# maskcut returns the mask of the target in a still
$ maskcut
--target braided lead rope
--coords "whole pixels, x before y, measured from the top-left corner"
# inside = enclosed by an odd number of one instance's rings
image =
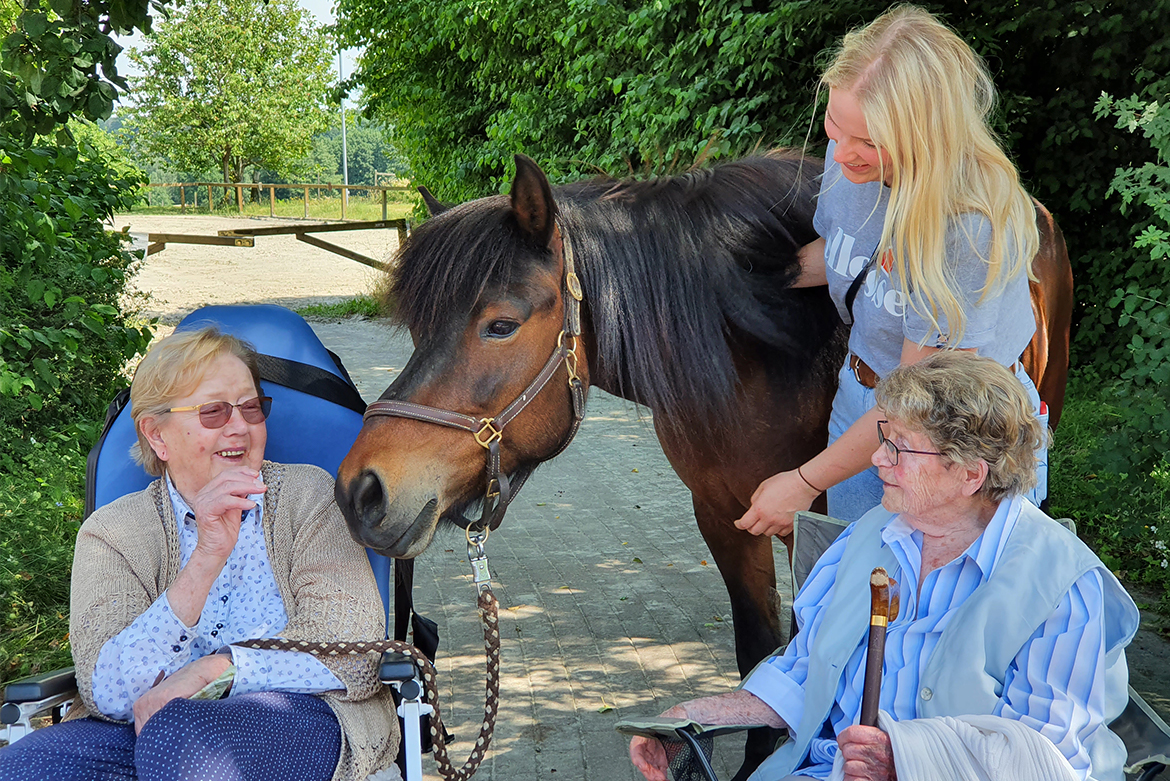
[[[433,664],[414,646],[405,642],[390,640],[346,642],[315,642],[279,639],[261,639],[238,643],[241,647],[258,649],[298,651],[328,657],[388,651],[397,651],[407,654],[421,670],[426,699],[433,709],[430,722],[430,729],[434,754],[440,775],[447,781],[467,781],[476,771],[485,756],[490,744],[498,711],[500,638],[498,627],[498,602],[489,587],[479,592],[477,603],[483,620],[487,675],[484,716],[479,735],[465,764],[456,770],[450,761],[445,743],[445,734],[440,714],[437,684],[437,672]]]

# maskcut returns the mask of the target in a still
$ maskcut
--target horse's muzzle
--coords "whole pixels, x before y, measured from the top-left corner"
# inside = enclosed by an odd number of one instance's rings
[[[347,486],[339,480],[335,487],[335,497],[355,541],[384,555],[396,558],[412,558],[422,552],[429,543],[438,519],[437,497],[414,497],[415,501],[403,501],[405,497],[393,503],[387,501],[387,495],[381,478],[372,470],[365,470]],[[411,517],[403,517],[407,504],[417,507],[420,502],[423,508]]]

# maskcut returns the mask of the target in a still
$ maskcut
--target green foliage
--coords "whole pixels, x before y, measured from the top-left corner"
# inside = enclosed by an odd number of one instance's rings
[[[217,0],[179,5],[139,50],[129,54],[145,75],[134,80],[135,105],[125,111],[127,132],[143,157],[177,171],[220,171],[225,182],[243,181],[244,167],[255,166],[284,176],[299,173],[311,149],[313,136],[326,128],[325,100],[330,86],[333,43],[294,0]]]
[[[599,3],[563,0],[537,5],[511,0],[484,5],[457,0],[436,3],[410,0],[388,6],[373,0],[341,0],[338,12],[340,33],[347,44],[366,47],[352,82],[360,85],[369,111],[390,123],[393,143],[410,159],[412,178],[433,188],[443,199],[455,201],[502,187],[515,151],[534,153],[555,179],[595,172],[663,171],[689,165],[707,145],[714,156],[747,151],[758,143],[794,143],[803,138],[812,114],[812,90],[817,75],[812,56],[835,40],[865,5],[855,2],[827,4],[776,2],[767,7],[736,0],[705,2]]]
[[[29,674],[72,665],[67,637],[70,577],[74,539],[83,508],[82,491],[86,459],[75,437],[61,433],[51,433],[35,442],[23,460],[17,461],[8,454],[0,455],[0,685]],[[0,427],[0,433],[7,442],[17,433]]]
[[[97,124],[83,119],[71,119],[67,126],[77,143],[92,149],[118,178],[124,180],[147,180],[146,172],[131,158],[128,150],[119,144],[114,136]]]
[[[110,32],[129,33],[138,28],[149,33],[152,19],[150,11],[162,8],[161,0],[85,0],[24,0],[13,29],[1,28],[8,34],[0,46],[0,69],[6,78],[0,80],[0,123],[27,142],[37,135],[45,135],[64,125],[72,115],[95,120],[109,116],[120,89],[126,89],[126,82],[117,72],[116,59],[122,48],[111,37]]]
[[[392,141],[409,161],[411,177],[447,202],[480,196],[506,187],[515,151],[533,155],[556,181],[592,174],[659,173],[688,167],[696,158],[738,155],[760,146],[819,144],[823,136],[813,104],[819,72],[831,48],[848,29],[870,21],[888,6],[886,0],[816,3],[805,0],[556,0],[536,5],[518,0],[404,0],[390,4],[372,0],[339,0],[338,17],[343,42],[366,47],[351,83],[361,87],[368,111],[391,127]],[[1002,98],[994,121],[1031,191],[1053,211],[1065,233],[1077,283],[1078,322],[1074,361],[1095,364],[1104,376],[1118,376],[1131,362],[1132,326],[1119,327],[1116,310],[1107,303],[1121,278],[1147,286],[1137,263],[1145,254],[1131,245],[1138,232],[1119,204],[1106,198],[1115,167],[1140,167],[1153,159],[1150,147],[1123,130],[1093,120],[1092,109],[1101,92],[1161,97],[1156,75],[1170,73],[1170,0],[1078,0],[1066,3],[1000,3],[987,0],[938,0],[921,4],[947,21],[988,60]]]
[[[102,221],[130,204],[138,179],[121,177],[106,164],[95,149],[81,141],[79,146],[25,146],[9,136],[0,135],[0,324],[0,427],[33,436],[45,429],[93,419],[109,399],[125,362],[144,349],[151,335],[147,329],[134,327],[119,309],[134,259],[122,249],[120,236],[107,233]],[[12,452],[23,449],[22,437],[6,441]]]
[[[1102,308],[1128,339],[1109,357],[1116,377],[1087,391],[1089,382],[1082,382],[1072,397],[1062,422],[1061,440],[1071,432],[1076,455],[1052,466],[1062,482],[1051,493],[1072,515],[1088,520],[1082,526],[1108,564],[1131,580],[1154,586],[1166,608],[1170,604],[1170,470],[1170,318],[1165,291],[1170,290],[1170,270],[1167,266],[1170,219],[1170,114],[1156,102],[1135,96],[1117,101],[1103,93],[1094,108],[1098,119],[1110,118],[1127,134],[1141,130],[1154,154],[1142,164],[1116,168],[1107,195],[1119,194],[1120,211],[1130,219],[1133,250],[1125,253],[1131,264],[1126,274],[1112,280],[1114,287]],[[1094,380],[1102,374],[1097,366],[1082,373]]]
[[[1147,102],[1138,96],[1117,100],[1103,93],[1095,109],[1098,117],[1114,116],[1117,127],[1132,132],[1141,130],[1156,158],[1139,165],[1117,168],[1108,194],[1120,194],[1122,212],[1134,219],[1134,248],[1142,252],[1127,275],[1130,280],[1124,288],[1116,288],[1107,305],[1117,313],[1117,325],[1130,335],[1127,347],[1132,362],[1121,371],[1118,393],[1131,402],[1126,409],[1126,434],[1134,434],[1135,442],[1117,442],[1112,452],[1124,452],[1127,462],[1146,474],[1159,465],[1170,443],[1170,307],[1167,303],[1170,292],[1170,196],[1170,111],[1156,100]],[[1163,97],[1170,97],[1170,76],[1160,82]]]
[[[1126,446],[1143,449],[1147,431],[1160,427],[1165,432],[1168,422],[1163,414],[1150,420],[1146,433],[1133,427],[1131,421],[1150,399],[1149,390],[1123,401],[1108,390],[1082,379],[1071,386],[1060,425],[1050,452],[1050,492],[1053,517],[1074,517],[1079,533],[1110,568],[1129,583],[1141,583],[1155,593],[1164,612],[1170,609],[1170,472],[1160,454],[1151,460],[1148,452],[1131,460],[1124,457]],[[1145,461],[1145,471],[1135,467],[1135,461]]]
[[[374,176],[375,172],[384,172],[398,175],[406,167],[397,152],[387,141],[387,132],[381,125],[362,118],[355,111],[347,110],[346,145],[348,164],[349,184],[375,186]],[[341,156],[342,148],[340,122],[335,119],[331,128],[313,139],[313,166],[325,181],[342,182]]]
[[[1116,288],[1108,305],[1117,313],[1117,324],[1131,334],[1128,346],[1133,364],[1122,371],[1121,378],[1143,386],[1148,383],[1167,385],[1170,381],[1170,315],[1164,291],[1170,291],[1170,222],[1170,110],[1156,100],[1147,102],[1137,96],[1116,100],[1103,93],[1094,110],[1098,118],[1114,116],[1118,128],[1132,132],[1141,130],[1156,155],[1156,160],[1148,160],[1142,164],[1117,169],[1107,195],[1120,194],[1122,213],[1134,219],[1134,248],[1149,253],[1144,257],[1138,256],[1126,276],[1130,280],[1124,288]],[[1170,99],[1170,80],[1169,76],[1161,82],[1167,90],[1162,97]]]

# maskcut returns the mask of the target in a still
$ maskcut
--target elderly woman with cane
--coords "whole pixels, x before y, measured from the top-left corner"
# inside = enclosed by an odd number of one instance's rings
[[[100,509],[86,520],[78,534],[72,579],[70,634],[80,697],[64,723],[40,730],[0,752],[0,777],[8,781],[63,779],[189,779],[357,781],[394,762],[399,726],[389,691],[378,682],[376,659],[367,656],[315,657],[302,652],[246,648],[245,641],[270,637],[322,642],[384,637],[384,613],[365,551],[351,540],[333,497],[334,480],[320,468],[264,461],[270,400],[261,391],[256,352],[236,338],[205,328],[179,331],[153,347],[137,368],[131,390],[132,415],[140,438],[134,456],[159,480]]]
[[[1108,726],[1128,701],[1124,649],[1136,632],[1139,616],[1133,601],[1102,562],[1077,538],[1022,497],[1035,480],[1035,453],[1044,434],[1019,379],[996,361],[960,351],[944,351],[890,372],[876,388],[879,445],[871,457],[883,484],[882,503],[846,529],[820,559],[793,605],[799,631],[783,654],[763,661],[734,692],[682,703],[662,715],[710,724],[762,724],[790,730],[789,740],[761,765],[751,780],[949,778],[1121,780],[1126,749]],[[881,678],[879,727],[859,726],[869,645],[871,573],[881,566],[901,584],[900,609],[887,627]],[[630,746],[631,759],[649,781],[665,781],[665,747],[656,739],[636,736]],[[931,773],[920,773],[927,756]]]

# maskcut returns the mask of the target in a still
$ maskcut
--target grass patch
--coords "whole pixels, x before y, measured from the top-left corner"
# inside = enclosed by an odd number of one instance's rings
[[[1170,615],[1170,464],[1164,456],[1135,474],[1115,470],[1109,449],[1116,448],[1116,435],[1132,429],[1131,417],[1115,395],[1086,383],[1072,383],[1059,427],[1050,450],[1050,475],[1049,492],[1052,516],[1074,518],[1079,534],[1121,580],[1150,596],[1151,606],[1164,615]]]
[[[312,317],[340,319],[356,316],[371,318],[380,317],[379,304],[373,296],[359,296],[330,304],[315,304],[296,309],[297,313],[304,317]]]
[[[76,435],[55,434],[46,442],[34,443],[30,453],[20,463],[5,457],[0,464],[0,684],[28,675],[73,665],[68,638],[70,579],[74,542],[83,511],[85,457],[76,443]]]

